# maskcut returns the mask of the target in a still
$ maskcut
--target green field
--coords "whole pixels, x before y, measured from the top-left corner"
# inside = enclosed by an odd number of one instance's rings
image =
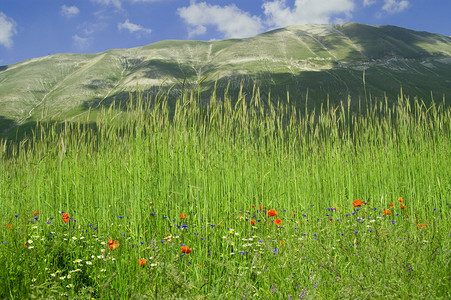
[[[368,299],[450,299],[451,295],[451,109],[445,102],[427,104],[401,96],[395,101],[360,102],[346,101],[337,107],[326,103],[319,110],[298,110],[289,104],[262,102],[257,92],[251,99],[240,94],[237,99],[212,94],[209,106],[200,105],[196,92],[185,94],[170,110],[165,94],[147,100],[139,96],[122,107],[101,108],[86,119],[75,123],[40,123],[22,140],[2,140],[0,146],[0,299],[49,299],[67,297],[72,299],[193,298],[222,299]]]

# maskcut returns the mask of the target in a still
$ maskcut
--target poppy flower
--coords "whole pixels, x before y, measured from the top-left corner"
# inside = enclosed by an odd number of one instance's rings
[[[185,214],[181,213],[179,214],[181,219],[186,219],[189,217]]]
[[[403,201],[404,201],[402,197],[399,197],[398,200],[401,204]]]
[[[4,225],[7,226],[5,227],[12,228],[12,224],[10,223],[8,223]]]
[[[401,209],[405,209],[407,207],[405,205],[401,204]]]
[[[276,225],[281,226],[282,222],[283,221],[279,218],[277,218],[274,222]]]
[[[184,253],[190,253],[193,251],[187,246],[181,246],[181,252]]]
[[[353,203],[353,207],[359,207],[364,204],[362,201],[357,199],[357,201],[356,199]]]
[[[62,221],[63,219],[64,223],[67,223],[70,219],[69,215],[67,214],[69,213],[64,213],[62,216]]]
[[[334,207],[335,212],[336,211],[340,211],[341,209],[338,207]]]
[[[33,213],[35,216],[39,216],[39,211],[33,211]]]
[[[393,202],[390,202],[390,208],[393,208],[394,206]]]
[[[250,221],[251,225],[255,225],[255,219],[254,219]]]
[[[144,266],[147,260],[145,259],[138,259],[138,263],[142,266]]]
[[[417,224],[418,229],[419,228],[423,228],[427,227],[427,224],[425,223],[421,224]]]
[[[269,210],[267,213],[267,214],[269,217],[273,216],[277,216],[278,214],[276,210]]]
[[[117,241],[115,239],[114,242],[111,238],[110,240],[109,238],[108,243],[110,251],[118,247],[119,247],[119,245]]]
[[[387,215],[391,215],[392,213],[389,209],[385,209],[383,212],[383,214]]]

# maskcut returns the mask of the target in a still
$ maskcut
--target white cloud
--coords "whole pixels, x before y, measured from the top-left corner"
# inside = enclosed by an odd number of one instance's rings
[[[119,30],[125,29],[129,31],[131,33],[146,33],[148,34],[152,32],[152,30],[148,28],[146,28],[140,25],[134,24],[129,21],[129,19],[128,19],[123,23],[118,23],[118,26],[117,26]]]
[[[269,26],[282,27],[290,25],[311,24],[329,24],[333,16],[342,15],[345,17],[337,18],[335,19],[343,21],[350,19],[354,6],[354,0],[296,0],[294,4],[294,8],[288,7],[285,0],[266,1],[262,6],[267,19],[267,23]]]
[[[213,5],[203,2],[197,3],[192,0],[189,7],[182,7],[177,10],[178,15],[190,26],[189,31],[189,37],[206,33],[206,26],[214,26],[218,31],[222,32],[225,38],[238,37],[250,37],[263,31],[264,27],[259,17],[253,16],[246,12],[241,10],[234,4],[225,6]]]
[[[115,6],[115,7],[120,9],[121,7],[121,0],[91,0],[91,2],[100,4],[105,5],[111,5]]]
[[[409,1],[405,0],[384,0],[385,5],[381,8],[385,11],[389,13],[397,13],[402,11],[409,7]]]
[[[81,37],[78,35],[73,35],[72,38],[74,45],[78,48],[83,50],[89,47],[92,41],[92,38],[86,37]]]
[[[366,6],[370,6],[376,3],[376,0],[363,0],[363,5]]]
[[[16,22],[11,18],[5,15],[4,13],[0,12],[0,45],[2,45],[7,48],[11,48],[13,44],[12,36],[16,34],[17,33],[16,28]]]
[[[109,25],[105,22],[92,23],[90,22],[85,21],[76,28],[81,31],[82,31],[84,35],[92,35],[95,33],[101,32],[101,31],[105,30],[108,26]]]
[[[62,5],[61,7],[60,14],[68,18],[74,17],[74,16],[78,15],[80,11],[79,10],[76,6],[70,6]]]

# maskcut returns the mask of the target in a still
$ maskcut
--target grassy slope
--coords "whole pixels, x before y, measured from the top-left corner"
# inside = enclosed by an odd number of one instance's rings
[[[184,41],[162,41],[141,48],[109,50],[103,53],[86,55],[59,54],[23,62],[6,67],[0,74],[0,114],[3,118],[1,124],[23,123],[34,119],[65,119],[92,108],[128,97],[128,91],[134,91],[138,85],[143,89],[158,90],[159,85],[167,89],[174,84],[173,92],[177,96],[182,88],[192,88],[203,80],[203,88],[211,91],[216,80],[220,95],[229,84],[229,93],[237,95],[241,82],[245,82],[244,91],[250,95],[254,83],[260,86],[264,96],[270,89],[274,98],[285,98],[287,87],[300,106],[305,102],[304,96],[308,90],[311,99],[320,102],[329,95],[333,103],[342,100],[349,94],[355,98],[364,97],[362,74],[365,68],[367,92],[380,98],[386,92],[390,96],[396,96],[402,86],[405,93],[427,99],[432,89],[438,98],[451,93],[449,82],[451,75],[450,61],[451,49],[451,39],[440,35],[414,31],[391,26],[372,26],[350,23],[342,25],[292,26],[275,30],[246,39],[234,39],[212,42]]]

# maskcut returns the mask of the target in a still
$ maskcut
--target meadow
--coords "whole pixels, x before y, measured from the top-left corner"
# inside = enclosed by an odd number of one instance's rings
[[[300,110],[288,102],[263,101],[257,93],[232,99],[226,94],[219,97],[213,94],[208,105],[200,103],[198,95],[192,91],[181,96],[174,107],[169,107],[167,95],[131,97],[128,103],[100,109],[82,117],[76,122],[38,122],[32,133],[17,141],[1,140],[0,148],[0,299],[58,298],[83,299],[201,298],[214,299],[370,299],[451,299],[451,109],[445,102],[426,105],[421,101],[400,95],[393,105],[385,99],[371,102],[349,99],[337,106],[326,103],[320,108]]]

